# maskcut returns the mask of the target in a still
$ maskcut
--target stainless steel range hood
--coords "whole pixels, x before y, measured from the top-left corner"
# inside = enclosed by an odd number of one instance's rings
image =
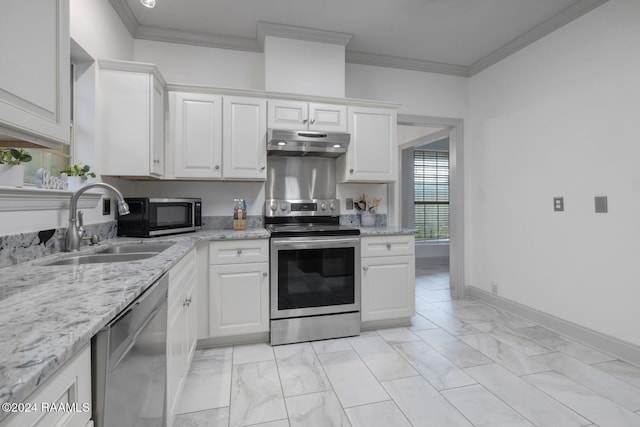
[[[305,156],[328,157],[338,157],[346,153],[350,140],[350,134],[346,133],[306,131],[296,131],[271,129],[268,131],[267,150],[268,155],[273,156],[289,156],[300,157]]]

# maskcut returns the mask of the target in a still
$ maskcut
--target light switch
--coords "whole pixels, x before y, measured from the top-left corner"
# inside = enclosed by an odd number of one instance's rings
[[[596,196],[594,197],[595,205],[595,213],[607,213],[608,211],[608,207],[607,196]]]
[[[353,198],[346,198],[346,210],[353,210],[354,206]]]
[[[564,198],[562,197],[554,197],[553,199],[554,207],[554,211],[564,211]]]

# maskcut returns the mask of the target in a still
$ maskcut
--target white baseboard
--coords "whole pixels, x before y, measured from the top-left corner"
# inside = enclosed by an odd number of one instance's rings
[[[620,359],[640,366],[640,347],[636,345],[565,320],[496,295],[475,287],[466,286],[465,295],[482,301],[498,308],[503,309],[564,335],[572,339],[600,350]]]

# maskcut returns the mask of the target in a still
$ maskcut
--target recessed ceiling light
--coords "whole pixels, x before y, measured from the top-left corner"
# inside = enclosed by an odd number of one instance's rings
[[[277,144],[277,145],[282,146],[284,146],[288,144],[284,141],[279,141]]]
[[[141,0],[142,5],[143,5],[148,8],[151,8],[155,7],[155,0]]]
[[[342,146],[339,144],[335,144],[334,143],[333,148],[339,148]]]

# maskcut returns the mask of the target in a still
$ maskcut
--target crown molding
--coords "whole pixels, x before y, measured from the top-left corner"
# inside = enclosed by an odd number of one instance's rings
[[[272,36],[347,46],[353,35],[346,33],[335,32],[263,22],[258,22],[256,39],[235,37],[170,29],[140,25],[125,0],[109,0],[115,10],[132,36],[137,39],[167,42],[262,53],[266,36]],[[470,77],[482,71],[576,19],[608,1],[609,0],[580,0],[549,19],[484,57],[469,66],[459,65],[346,50],[346,62],[349,63],[403,69],[464,77]]]
[[[270,36],[308,41],[346,46],[353,36],[353,34],[328,31],[316,29],[284,25],[259,21],[257,25],[257,39],[261,48],[264,48],[264,40],[266,36]]]
[[[133,13],[131,9],[128,5],[125,0],[109,0],[113,8],[120,18],[132,37],[135,37],[137,28],[138,28],[139,24]]]
[[[150,26],[138,25],[134,38],[156,41],[203,46],[226,49],[254,52],[261,52],[263,51],[256,39],[226,36],[209,33],[193,32]]]
[[[473,76],[529,45],[551,33],[608,1],[609,0],[582,0],[573,4],[562,11],[493,52],[469,66],[469,75]]]
[[[465,77],[469,77],[469,68],[465,66],[406,58],[372,54],[362,52],[346,51],[346,62],[356,64],[368,65],[411,70],[451,75]]]

